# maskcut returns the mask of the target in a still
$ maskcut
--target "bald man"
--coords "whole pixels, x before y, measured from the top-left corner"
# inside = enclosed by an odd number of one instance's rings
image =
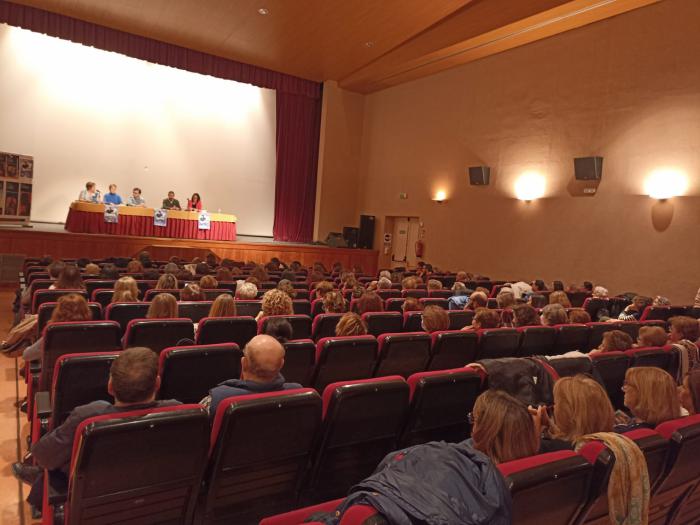
[[[245,347],[241,361],[241,378],[227,380],[210,390],[209,395],[200,402],[209,412],[211,417],[215,416],[218,405],[223,400],[229,397],[263,393],[302,388],[299,383],[286,383],[280,372],[284,364],[285,348],[274,338],[267,335],[258,335],[251,339]]]

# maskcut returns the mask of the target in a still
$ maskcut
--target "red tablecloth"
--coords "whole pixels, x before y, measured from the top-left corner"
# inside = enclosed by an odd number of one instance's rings
[[[230,241],[236,240],[236,222],[222,222],[211,220],[209,230],[198,230],[198,220],[192,220],[168,218],[166,227],[154,226],[153,216],[120,215],[117,223],[105,223],[103,213],[80,211],[70,208],[65,225],[66,230],[73,233],[90,233],[120,235],[173,238],[205,240]]]

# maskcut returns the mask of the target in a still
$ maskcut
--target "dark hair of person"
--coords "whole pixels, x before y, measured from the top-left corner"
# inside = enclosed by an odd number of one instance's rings
[[[273,337],[282,344],[286,343],[293,338],[293,328],[287,319],[275,317],[269,317],[265,325],[264,333]]]
[[[111,365],[110,376],[115,397],[118,401],[126,403],[136,403],[148,400],[154,394],[158,372],[158,355],[148,348],[140,347],[134,347],[121,352]]]

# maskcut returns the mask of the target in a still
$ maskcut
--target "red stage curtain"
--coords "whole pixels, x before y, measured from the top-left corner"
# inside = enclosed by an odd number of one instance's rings
[[[320,83],[219,57],[124,32],[31,7],[0,0],[0,22],[82,44],[163,65],[277,90],[277,143],[275,211],[273,234],[275,240],[305,242],[312,241],[314,215],[322,88]]]

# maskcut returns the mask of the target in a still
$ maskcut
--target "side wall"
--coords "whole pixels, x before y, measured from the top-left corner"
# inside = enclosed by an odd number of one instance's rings
[[[667,295],[677,303],[691,302],[700,283],[700,38],[696,28],[700,15],[700,3],[695,0],[669,0],[366,97],[357,212],[375,214],[379,220],[375,240],[379,244],[385,216],[419,216],[425,224],[426,260],[449,270],[465,269],[498,278],[555,279],[578,283],[587,278],[608,286],[613,294],[625,291]],[[690,181],[686,196],[659,203],[644,194],[644,181],[653,170],[666,167],[681,169]],[[586,196],[573,180],[573,157],[603,155],[603,178],[594,196]],[[545,198],[528,203],[514,199],[514,180],[528,169],[540,172],[547,180]],[[493,168],[490,187],[470,187],[465,168],[484,164]],[[447,192],[447,201],[441,205],[430,200],[439,189]],[[400,191],[408,193],[408,200],[399,200]]]

